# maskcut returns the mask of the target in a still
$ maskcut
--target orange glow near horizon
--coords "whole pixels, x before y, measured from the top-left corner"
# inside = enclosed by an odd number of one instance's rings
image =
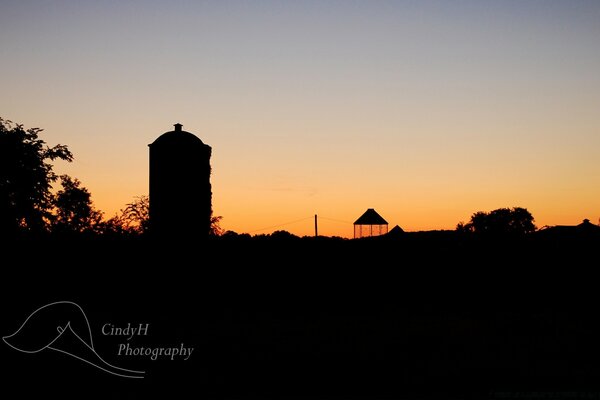
[[[319,234],[327,236],[353,237],[352,223],[368,208],[374,208],[390,223],[390,229],[397,224],[407,231],[454,229],[458,222],[467,221],[474,212],[504,207],[526,207],[533,215],[537,226],[579,224],[585,217],[597,223],[599,211],[600,185],[595,185],[600,175],[600,166],[595,161],[595,143],[600,141],[590,128],[587,144],[574,142],[564,127],[547,125],[544,135],[521,137],[523,128],[514,134],[524,148],[512,148],[514,142],[504,140],[500,132],[507,128],[498,122],[494,129],[488,128],[485,137],[467,137],[463,131],[436,133],[431,127],[415,137],[397,138],[385,132],[389,128],[379,127],[380,134],[388,143],[373,143],[357,129],[339,122],[334,128],[329,120],[317,128],[313,123],[312,135],[294,136],[303,127],[287,126],[269,127],[266,122],[231,127],[214,120],[204,129],[194,129],[203,121],[177,119],[213,148],[212,163],[213,208],[215,215],[223,215],[222,228],[240,233],[262,234],[282,229],[301,236],[314,234],[313,214],[319,214]],[[74,130],[71,125],[48,126],[43,136],[50,144],[67,143],[77,158],[72,164],[60,163],[56,168],[79,178],[92,193],[95,204],[108,218],[139,195],[148,193],[148,144],[165,131],[172,129],[170,125],[157,130],[158,121],[149,120],[131,133],[131,138],[117,127],[90,127],[90,136],[101,138],[97,143],[90,141],[79,143],[76,134],[66,139],[55,133]],[[261,139],[239,146],[228,138],[232,132],[243,130],[244,135]],[[473,118],[466,132],[480,132],[486,123]],[[443,151],[450,145],[445,136],[456,136],[462,143],[451,152]],[[273,132],[289,131],[293,134],[263,138],[260,128]],[[347,134],[323,140],[330,129]],[[381,155],[358,162],[362,152]],[[346,147],[335,149],[335,140],[346,140]],[[420,128],[416,124],[400,130],[415,131]],[[306,218],[300,222],[287,225],[281,224]],[[88,160],[102,161],[97,166]]]
[[[547,188],[541,186],[537,192],[535,186],[529,191],[515,189],[511,192],[506,190],[507,184],[485,187],[472,186],[458,190],[443,182],[443,178],[427,182],[416,178],[412,181],[407,180],[402,187],[385,186],[370,182],[362,188],[352,187],[349,181],[343,185],[327,186],[295,184],[285,185],[285,180],[276,180],[263,187],[253,187],[249,178],[246,185],[226,185],[213,160],[213,207],[215,214],[223,216],[221,227],[241,233],[261,234],[283,229],[300,236],[314,234],[314,214],[318,214],[319,234],[326,236],[352,237],[353,231],[352,223],[368,208],[374,208],[388,221],[390,229],[395,225],[399,225],[406,231],[454,229],[457,223],[468,221],[472,213],[479,211],[489,211],[496,208],[520,206],[528,208],[535,218],[537,227],[548,225],[576,225],[586,218],[595,222],[595,202],[598,197],[597,189],[573,182],[551,201],[546,198]],[[84,181],[84,185],[91,189],[96,206],[105,212],[106,217],[112,216],[136,195],[147,194],[147,164],[139,171],[142,178],[136,187],[118,182],[118,171],[104,173],[97,182],[93,177]],[[73,175],[78,171],[76,165],[72,168],[58,168]],[[576,199],[568,194],[576,191],[582,195]]]

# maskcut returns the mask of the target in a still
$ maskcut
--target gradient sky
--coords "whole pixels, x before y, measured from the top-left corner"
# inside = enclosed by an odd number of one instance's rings
[[[585,217],[597,222],[600,215],[600,1],[492,1],[47,1],[1,0],[0,5],[0,117],[45,130],[42,138],[50,144],[68,144],[77,159],[71,164],[57,164],[58,171],[77,176],[92,193],[95,204],[109,217],[138,195],[148,193],[148,144],[178,121],[213,148],[213,207],[224,228],[242,232],[265,233],[281,228],[300,235],[312,233],[311,215],[320,214],[320,234],[352,236],[352,222],[368,208],[375,208],[391,224],[410,230],[452,229],[475,211],[517,206],[529,208],[539,225],[578,224]],[[301,219],[305,220],[276,228],[257,230]]]

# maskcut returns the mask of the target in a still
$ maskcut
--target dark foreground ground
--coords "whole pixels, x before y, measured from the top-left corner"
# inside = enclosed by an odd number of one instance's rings
[[[146,371],[144,380],[114,376],[73,357],[48,349],[32,354],[20,352],[0,341],[3,391],[17,390],[18,398],[152,398],[291,398],[298,399],[361,398],[441,399],[446,398],[552,398],[581,399],[600,398],[600,303],[597,237],[532,237],[518,240],[466,238],[446,233],[412,234],[385,240],[291,239],[216,240],[203,244],[142,241],[49,240],[41,242],[4,243],[2,266],[2,336],[13,334],[33,311],[44,305],[65,300],[77,303],[88,317],[95,350],[104,360],[121,368]],[[150,356],[118,354],[119,346],[129,344],[130,348],[194,347],[190,358],[161,356],[152,361]],[[54,338],[61,316],[51,315],[43,317],[23,341],[43,342]],[[112,327],[136,327],[149,324],[146,336],[106,335]]]

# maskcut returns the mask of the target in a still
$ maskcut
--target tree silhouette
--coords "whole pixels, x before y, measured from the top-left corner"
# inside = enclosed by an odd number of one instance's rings
[[[146,194],[140,196],[135,196],[133,201],[127,204],[125,208],[121,210],[111,218],[101,223],[99,232],[106,235],[117,236],[136,236],[144,234],[149,230],[149,198]]]
[[[98,227],[102,219],[102,213],[94,208],[91,199],[91,194],[86,188],[81,186],[81,182],[66,175],[60,175],[62,189],[57,192],[54,200],[55,212],[52,222],[52,227],[54,232],[63,232],[75,233],[92,232]]]
[[[502,208],[494,210],[488,213],[479,211],[472,215],[469,223],[465,224],[461,223],[458,224],[456,230],[462,232],[466,232],[490,235],[520,235],[533,232],[537,229],[534,223],[534,219],[532,215],[527,209],[519,207],[515,207],[511,209],[507,208]]]
[[[136,196],[134,201],[126,205],[126,208],[122,212],[122,218],[128,228],[134,232],[140,234],[147,233],[149,226],[149,197],[145,194],[140,196]]]
[[[74,159],[72,154],[65,145],[48,146],[45,141],[38,138],[43,129],[33,128],[25,130],[22,125],[0,118],[0,234],[7,235],[13,235],[20,231],[25,232],[42,232],[46,230],[48,220],[51,216],[51,210],[53,206],[52,185],[58,178],[51,162],[58,159],[70,162]]]
[[[221,236],[224,232],[224,231],[220,226],[220,221],[222,220],[222,216],[211,216],[210,221],[210,228],[209,235],[212,236]]]

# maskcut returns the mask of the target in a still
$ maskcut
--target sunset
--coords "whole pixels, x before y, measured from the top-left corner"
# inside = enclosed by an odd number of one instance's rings
[[[597,255],[600,243],[600,0],[252,0],[142,0],[70,1],[7,0],[0,3],[0,266],[2,398],[134,399],[421,400],[599,399],[600,393]]]
[[[79,178],[90,191],[96,207],[110,217],[136,196],[148,193],[148,144],[178,122],[212,147],[214,213],[223,217],[222,228],[239,232],[269,233],[282,224],[317,215],[348,223],[320,220],[322,235],[351,237],[352,223],[366,208],[375,208],[391,223],[409,231],[453,228],[476,212],[515,206],[528,207],[539,225],[577,224],[586,217],[597,223],[600,216],[599,109],[600,97],[599,4],[593,1],[339,2],[4,2],[0,16],[3,88],[2,117],[32,127],[41,127],[48,144],[67,144],[76,158],[72,164],[57,163],[58,170]],[[300,236],[313,233],[312,220],[286,225],[285,229]]]

